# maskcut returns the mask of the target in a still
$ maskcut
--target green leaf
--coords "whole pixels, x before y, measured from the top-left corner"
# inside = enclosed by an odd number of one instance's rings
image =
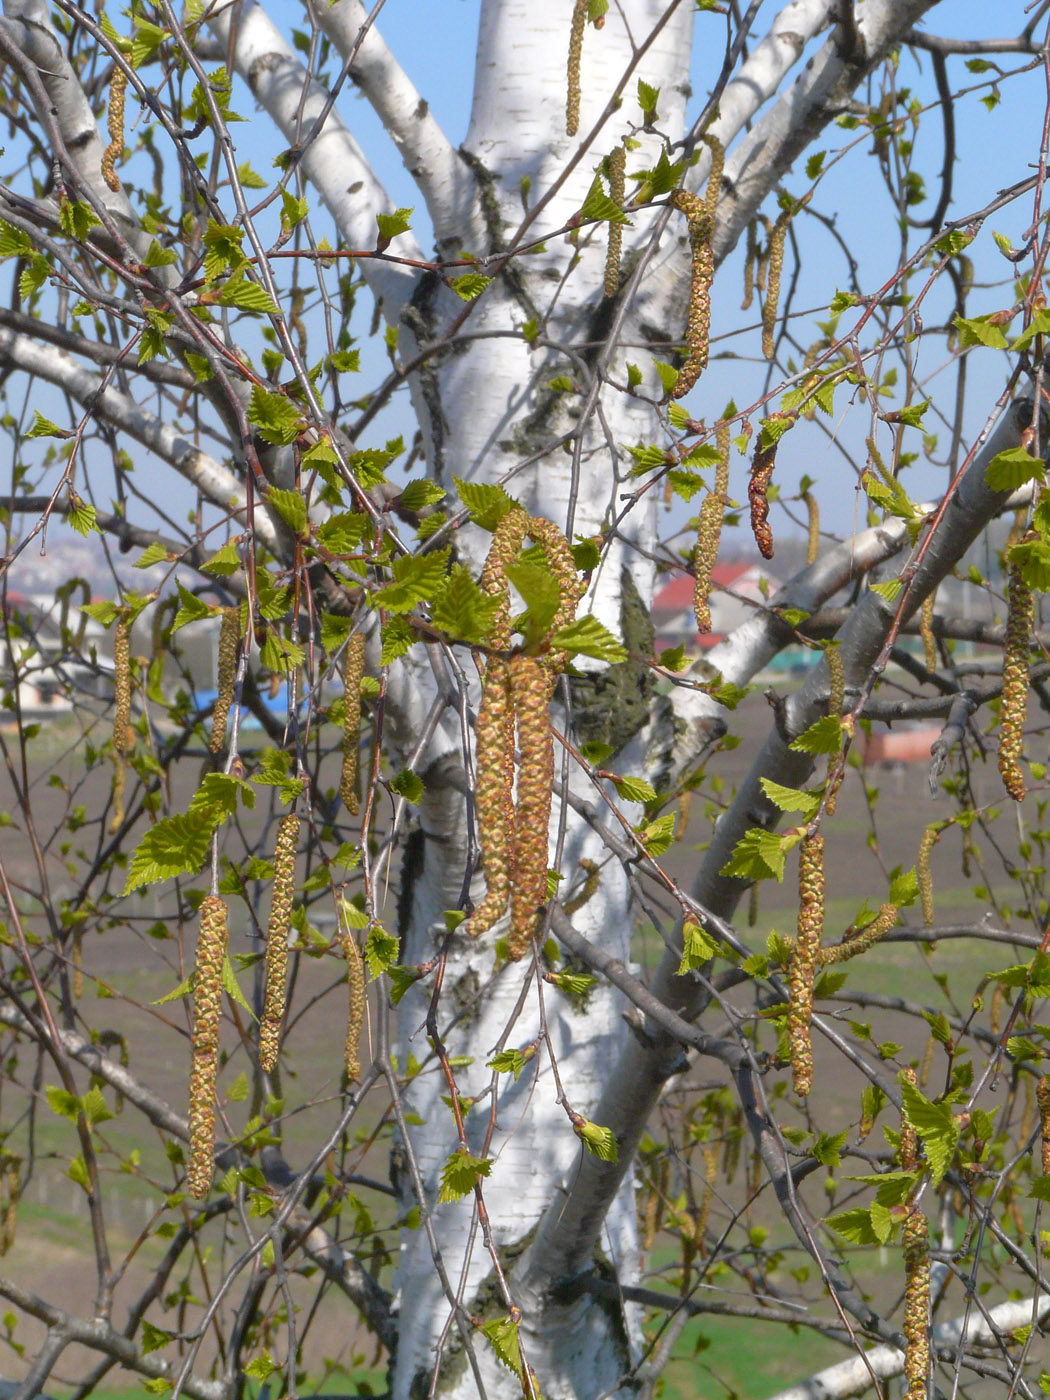
[[[484,593],[464,566],[456,563],[443,587],[439,590],[431,605],[431,620],[433,625],[453,638],[475,645],[483,644],[488,638],[500,601]]]
[[[493,1160],[482,1157],[477,1159],[464,1150],[456,1150],[448,1158],[442,1170],[438,1202],[445,1203],[456,1201],[472,1191],[478,1182],[489,1175]]]
[[[677,816],[672,813],[657,818],[635,829],[650,857],[657,858],[665,852],[674,841]]]
[[[5,221],[0,220],[0,259],[15,256],[22,257],[32,255],[34,251],[34,246],[29,234],[13,226]]]
[[[612,777],[612,782],[619,796],[629,802],[647,804],[655,800],[656,796],[655,790],[647,780],[631,776]]]
[[[337,556],[353,554],[360,551],[363,540],[370,528],[367,515],[363,512],[342,512],[334,515],[318,526],[316,533],[318,544],[332,554]]]
[[[921,403],[908,406],[900,410],[900,421],[907,426],[922,428],[922,419],[931,401],[930,399],[925,399]]]
[[[230,957],[227,953],[224,957],[222,973],[222,984],[227,996],[247,1013],[250,1018],[255,1019],[254,1013],[251,1006],[240,989]]]
[[[596,173],[581,209],[581,214],[584,220],[601,221],[618,224],[626,224],[628,220],[626,215],[619,205],[605,191],[600,176]]]
[[[849,1135],[848,1129],[836,1134],[821,1133],[811,1148],[813,1156],[824,1166],[832,1170],[838,1167],[841,1159],[841,1153]]]
[[[446,577],[446,567],[450,551],[446,548],[422,555],[402,556],[392,561],[391,570],[394,582],[376,591],[372,596],[372,605],[397,614],[411,612],[419,603],[432,600]]]
[[[614,665],[627,660],[628,653],[622,644],[605,625],[592,615],[588,614],[569,623],[555,632],[551,640],[552,646],[566,650],[570,656],[585,655]]]
[[[393,239],[410,230],[410,219],[414,209],[401,207],[389,214],[383,213],[375,215],[378,228],[377,251],[384,251]]]
[[[458,496],[474,521],[484,529],[493,531],[504,515],[518,504],[500,485],[467,481],[454,476],[454,482]]]
[[[450,282],[451,289],[464,301],[474,301],[494,279],[476,272],[471,272],[453,278]]]
[[[820,794],[802,791],[783,786],[763,776],[760,781],[767,798],[782,811],[799,812],[806,821],[815,814],[820,804]]]
[[[295,534],[305,533],[307,522],[307,514],[305,500],[299,491],[270,487],[267,496],[267,504],[273,508]]]
[[[399,939],[391,934],[378,922],[373,922],[369,930],[365,948],[365,959],[370,975],[374,981],[385,971],[396,963],[399,949]]]
[[[637,89],[638,102],[646,122],[650,122],[656,118],[660,89],[649,84],[639,79]]]
[[[618,1147],[615,1135],[611,1129],[585,1119],[573,1119],[574,1130],[588,1152],[604,1161],[615,1162],[618,1158]]]
[[[1011,346],[1011,351],[1020,351],[1026,348],[1037,335],[1044,335],[1050,331],[1050,307],[1034,313],[1029,325],[1015,340]]]
[[[872,1224],[870,1209],[858,1207],[837,1214],[828,1218],[826,1222],[837,1233],[852,1243],[864,1245],[872,1245],[882,1243]]]
[[[410,804],[417,805],[424,795],[424,786],[422,778],[416,773],[408,769],[404,769],[395,776],[391,783],[392,790],[406,799]]]
[[[212,616],[213,609],[201,599],[187,590],[182,584],[178,582],[177,586],[180,606],[171,625],[171,632],[174,633],[190,623]]]
[[[240,566],[240,559],[238,553],[237,546],[230,541],[219,548],[211,558],[201,566],[204,572],[214,576],[225,577],[235,572]]]
[[[68,524],[79,534],[85,537],[97,529],[96,522],[96,510],[94,506],[71,494],[67,518]]]
[[[965,318],[957,314],[952,322],[959,333],[959,345],[964,349],[977,344],[996,349],[1005,349],[1007,345],[1006,337],[998,324],[992,324],[988,316],[981,316],[973,318]]]
[[[267,442],[277,445],[289,445],[295,441],[304,425],[304,421],[297,406],[284,394],[267,391],[257,384],[253,388],[247,414],[248,420],[256,427],[261,437]],[[275,494],[275,488],[270,488],[270,498]],[[285,496],[299,493],[284,492]]]
[[[818,755],[828,755],[840,753],[842,745],[842,727],[838,716],[829,715],[819,719],[793,741],[790,747],[795,751]]]
[[[498,1073],[512,1073],[516,1082],[527,1061],[525,1055],[517,1049],[500,1051],[487,1062],[487,1067],[492,1069]]]
[[[444,499],[448,493],[435,482],[426,477],[415,479],[409,482],[400,493],[399,503],[405,509],[417,512]]]
[[[305,660],[305,650],[295,642],[275,631],[268,631],[260,651],[260,660],[263,666],[278,675],[284,675]]]
[[[1040,592],[1050,591],[1050,545],[1043,538],[1019,542],[1011,548],[1009,556],[1010,565],[1018,568],[1022,577],[1029,587]]]
[[[837,317],[844,311],[858,305],[858,298],[852,293],[837,291],[831,301],[829,309],[831,315]]]
[[[889,897],[891,902],[902,908],[913,904],[919,895],[918,879],[916,871],[913,867],[904,872],[898,871],[891,877]]]
[[[144,1318],[142,1322],[141,1349],[145,1355],[165,1347],[172,1339],[172,1335],[156,1326]]]
[[[900,1079],[904,1113],[922,1141],[935,1184],[939,1183],[954,1156],[958,1138],[958,1129],[948,1104],[934,1104],[903,1076]]]
[[[775,833],[759,828],[751,828],[738,842],[729,861],[720,873],[724,875],[753,880],[775,878],[779,883],[783,879],[787,849],[784,838]]]
[[[989,464],[986,473],[986,480],[990,490],[1011,491],[1031,480],[1043,480],[1046,473],[1043,460],[1034,457],[1022,447],[1016,447],[997,454]]]
[[[517,1323],[511,1316],[493,1319],[483,1325],[482,1330],[500,1362],[521,1379],[523,1372]],[[593,5],[596,0],[590,0]],[[529,1393],[528,1386],[525,1393]]]
[[[66,438],[72,435],[69,431],[60,428],[36,410],[33,423],[23,436],[28,439],[33,439],[41,437],[51,437]]]
[[[386,666],[403,656],[419,639],[411,625],[404,617],[394,616],[387,621],[382,628],[381,665]]]
[[[250,282],[241,276],[230,278],[219,293],[219,301],[224,306],[234,306],[241,311],[256,311],[268,316],[278,316],[279,309],[270,299],[269,293],[256,282]]]
[[[74,1094],[58,1086],[46,1086],[45,1091],[49,1105],[54,1113],[76,1123],[81,1107],[79,1098]]]
[[[159,821],[143,835],[129,863],[124,894],[128,894],[143,885],[156,883],[181,874],[197,874],[207,858],[212,834],[218,824],[210,815],[199,813],[176,815]]]
[[[709,962],[719,954],[719,946],[715,939],[695,921],[686,919],[682,931],[683,949],[677,975],[681,976]]]
[[[158,542],[154,542],[146,548],[135,562],[134,567],[138,569],[144,569],[149,568],[156,564],[170,562],[170,556],[165,547]]]

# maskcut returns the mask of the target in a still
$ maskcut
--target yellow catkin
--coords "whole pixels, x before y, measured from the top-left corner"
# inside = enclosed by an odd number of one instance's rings
[[[932,851],[945,827],[943,820],[927,824],[920,841],[917,858],[916,871],[924,925],[929,928],[933,926],[935,917],[931,861]]]
[[[361,683],[364,675],[365,641],[363,632],[356,632],[349,639],[344,670],[344,716],[340,797],[348,813],[355,816],[359,810],[359,801],[357,789],[359,727],[361,711]]]
[[[714,1185],[717,1175],[717,1159],[713,1146],[705,1144],[702,1150],[705,1170],[705,1184],[699,1208],[695,1219],[694,1238],[700,1253],[704,1254],[703,1241],[709,1219],[714,1193]]]
[[[1000,714],[998,766],[1006,791],[1016,801],[1022,801],[1026,792],[1020,761],[1026,713],[1029,676],[1029,647],[1033,616],[1033,605],[1031,589],[1022,576],[1019,565],[1012,565],[1009,574],[1007,592],[1008,607]]]
[[[107,827],[108,834],[115,834],[120,828],[124,820],[125,812],[124,800],[126,779],[124,758],[122,754],[115,752],[111,756],[113,765],[111,814]]]
[[[600,886],[601,868],[598,863],[587,858],[581,858],[578,865],[585,873],[586,878],[580,890],[566,901],[564,906],[566,914],[571,915],[587,904],[597,892]]]
[[[265,983],[264,1000],[259,1032],[260,1064],[267,1073],[272,1072],[277,1062],[286,993],[288,938],[291,922],[295,876],[295,862],[300,826],[300,817],[292,811],[281,819],[275,841],[273,887],[265,959]]]
[[[754,454],[748,488],[751,527],[760,554],[767,560],[773,558],[774,550],[772,530],[768,522],[769,509],[768,502],[768,491],[776,462],[777,446],[776,442],[766,446],[759,445]]]
[[[758,249],[757,230],[757,224],[755,220],[750,220],[747,226],[746,237],[746,247],[744,267],[744,294],[740,310],[747,310],[751,307],[754,295],[756,266]]]
[[[0,1156],[0,1256],[5,1255],[14,1243],[17,1223],[17,1216],[21,1190],[20,1165],[21,1159],[11,1153],[3,1152]]]
[[[817,834],[804,836],[800,849],[799,874],[799,904],[796,943],[789,960],[788,979],[790,996],[788,1026],[794,1092],[803,1098],[812,1088],[813,1071],[811,1028],[814,980],[819,960],[824,916],[824,838]]]
[[[937,1042],[936,1038],[931,1034],[928,1038],[919,1070],[918,1083],[920,1088],[925,1088],[933,1063]]]
[[[223,969],[227,943],[227,909],[225,900],[209,894],[202,900],[194,985],[194,1003],[193,1050],[190,1080],[190,1157],[187,1179],[191,1195],[201,1200],[209,1190],[213,1171],[215,1122],[215,1091],[217,1078]]]
[[[509,664],[521,758],[517,778],[517,803],[515,817],[515,844],[511,902],[511,918],[507,941],[509,960],[519,960],[527,951],[536,928],[538,910],[547,900],[548,839],[554,770],[553,738],[549,710],[549,692],[547,676],[537,658],[516,654]]]
[[[123,611],[116,624],[113,646],[114,686],[113,749],[120,754],[128,753],[133,744],[133,735],[130,727],[131,715],[131,691],[130,642],[131,622],[128,614]]]
[[[833,642],[825,646],[823,654],[829,674],[828,714],[837,717],[841,714],[845,697],[845,677],[840,648],[837,643]]]
[[[686,216],[692,255],[690,295],[686,331],[687,358],[671,392],[673,398],[681,398],[694,386],[708,362],[710,325],[710,291],[714,273],[714,258],[711,240],[713,225],[705,200],[680,188],[671,195],[671,204]]]
[[[608,232],[608,243],[604,284],[604,292],[607,297],[615,296],[619,283],[622,246],[623,224],[610,220]],[[623,145],[618,145],[608,157],[607,166],[611,199],[622,209],[625,196],[625,175],[626,151]]]
[[[774,340],[784,256],[784,248],[789,215],[783,211],[775,222],[769,236],[767,280],[767,286],[762,308],[762,346],[764,358],[771,360],[774,355]]]
[[[847,936],[842,943],[822,948],[819,957],[821,966],[848,961],[866,952],[896,927],[899,910],[896,904],[888,902],[882,905],[874,919],[851,936]]]
[[[723,144],[715,134],[707,131],[701,138],[702,142],[707,145],[711,152],[711,164],[705,198],[705,210],[713,232],[724,168],[725,152]]]
[[[923,601],[920,612],[920,633],[924,648],[924,659],[927,670],[933,672],[937,670],[939,660],[936,643],[933,631],[933,624],[935,612],[935,592],[928,595]]]
[[[575,136],[579,128],[581,94],[580,75],[583,40],[588,8],[588,0],[575,0],[571,22],[567,69],[566,130],[568,136]]]
[[[217,695],[213,711],[209,748],[214,755],[225,749],[228,718],[233,698],[240,640],[240,609],[237,605],[223,608],[218,644],[217,671]]]
[[[728,491],[729,425],[722,420],[717,427],[716,442],[719,453],[713,490],[706,496],[702,504],[699,518],[697,544],[694,553],[694,580],[693,601],[694,613],[699,633],[708,634],[712,627],[709,598],[714,567],[717,561]]]
[[[899,1150],[900,1165],[902,1170],[908,1172],[916,1170],[918,1165],[918,1139],[915,1127],[902,1111],[901,1120]],[[909,1067],[903,1071],[903,1078],[913,1087],[917,1087],[917,1077],[913,1068]]]
[[[365,979],[363,962],[357,945],[351,933],[347,932],[342,937],[343,952],[347,967],[349,1002],[347,1030],[345,1044],[345,1066],[349,1081],[354,1082],[360,1078],[360,1043],[365,1011]]]
[[[103,154],[101,162],[101,171],[108,187],[115,192],[121,188],[121,182],[115,171],[115,162],[122,155],[124,144],[124,117],[127,76],[124,70],[119,65],[114,67],[110,88],[108,111],[108,129],[110,141]]]
[[[992,1034],[998,1036],[1000,1029],[1001,1012],[1005,1001],[1005,991],[1001,982],[996,982],[993,990],[989,1008],[989,1027]]]
[[[907,1385],[906,1400],[927,1400],[927,1385],[930,1362],[929,1342],[930,1278],[929,1238],[926,1217],[914,1201],[908,1204],[903,1230],[905,1277],[905,1310],[902,1330],[906,1340],[904,1372]]]
[[[808,531],[806,561],[807,565],[813,564],[818,558],[820,546],[820,515],[819,504],[816,497],[811,490],[807,490],[802,496],[807,509],[808,521]]]
[[[1039,1113],[1041,1136],[1041,1171],[1044,1176],[1050,1176],[1050,1080],[1044,1075],[1038,1081],[1036,1091],[1036,1100]]]

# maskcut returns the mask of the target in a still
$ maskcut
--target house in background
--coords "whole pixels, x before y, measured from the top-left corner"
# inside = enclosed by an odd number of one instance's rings
[[[698,632],[693,611],[694,576],[683,571],[678,573],[656,592],[652,607],[657,651],[684,645],[686,653],[694,653],[712,646],[749,617],[757,607],[763,607],[782,584],[763,564],[743,561],[716,564],[713,571],[710,604],[712,631],[702,637]]]

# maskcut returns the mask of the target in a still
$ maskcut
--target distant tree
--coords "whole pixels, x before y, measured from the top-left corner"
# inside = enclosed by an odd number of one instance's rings
[[[1,1245],[44,1244],[28,1191],[61,1167],[86,1197],[95,1306],[37,1293],[29,1265],[0,1275],[20,1399],[64,1379],[85,1397],[115,1370],[200,1400],[316,1391],[323,1354],[362,1391],[361,1323],[378,1338],[393,1396],[654,1394],[691,1318],[739,1317],[753,1329],[807,1329],[839,1363],[790,1395],[853,1396],[903,1374],[908,1394],[1034,1394],[1043,1360],[1050,1185],[1044,764],[1047,646],[1031,597],[1050,585],[1050,508],[1043,491],[1046,98],[971,209],[954,197],[962,117],[1046,69],[1048,4],[988,6],[966,40],[938,38],[936,0],[482,1],[470,126],[455,147],[358,0],[288,7],[135,1],[120,16],[62,0],[5,0],[0,105],[8,124],[0,231],[10,282],[0,325],[11,479],[4,496],[5,565],[55,543],[57,520],[118,546],[147,580],[79,608],[76,579],[62,586],[50,641],[38,606],[3,583],[8,829],[3,850]],[[701,633],[723,526],[746,497],[759,553],[809,526],[809,563],[698,661],[654,646],[650,607],[657,582],[691,572]],[[918,833],[904,866],[883,860],[875,790],[853,771],[870,723],[935,720],[930,816],[883,814]],[[802,684],[769,692],[768,736],[729,783],[738,700],[789,645],[814,661]],[[417,185],[420,208],[395,208],[346,123],[351,88],[369,101]],[[738,917],[742,896],[798,882],[794,931]],[[930,860],[962,859],[961,922],[934,900]],[[960,617],[935,594],[960,568],[990,605]],[[866,974],[892,945],[910,953],[908,984],[879,992]],[[42,730],[28,698],[37,683],[72,702],[68,720]],[[862,794],[876,860],[861,862],[864,839],[834,809]],[[831,534],[845,479],[857,493],[858,533]],[[968,553],[1006,513],[1014,522],[1002,556]],[[119,1203],[130,1189],[150,1200],[145,1227],[128,1232]],[[825,882],[847,867],[850,914],[825,908]],[[663,950],[649,975],[635,961],[643,923]],[[994,213],[1020,226],[1013,243],[986,223]]]

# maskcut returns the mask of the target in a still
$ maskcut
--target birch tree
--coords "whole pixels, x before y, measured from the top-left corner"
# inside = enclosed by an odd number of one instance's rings
[[[3,504],[9,852],[4,857],[2,1249],[44,1248],[32,1192],[61,1169],[81,1194],[93,1301],[42,1294],[29,1267],[0,1271],[18,1400],[65,1382],[79,1398],[120,1374],[161,1395],[314,1394],[325,1366],[359,1394],[367,1335],[391,1396],[652,1396],[669,1362],[730,1316],[762,1336],[803,1329],[829,1364],[785,1395],[952,1394],[984,1383],[1036,1394],[1044,1361],[1050,1104],[1040,1000],[1050,988],[1044,854],[1046,646],[1036,604],[1050,582],[1050,514],[1043,495],[1047,4],[1000,6],[963,39],[942,37],[937,0],[482,2],[476,37],[453,6],[440,7],[477,55],[465,130],[446,131],[396,55],[411,6],[134,3],[120,14],[63,0],[4,0],[0,254],[8,273],[0,330],[10,476]],[[904,864],[882,859],[874,787],[857,769],[871,723],[934,720],[929,818]],[[652,597],[670,578],[692,578],[696,632],[711,633],[715,562],[743,539],[780,582],[699,659],[653,641]],[[46,608],[10,581],[67,529],[102,538],[113,565],[110,598],[70,577]],[[1018,85],[1035,98],[977,195],[960,196],[961,127]],[[730,783],[737,706],[788,646],[811,661],[801,684],[771,689],[765,737]],[[355,92],[368,103],[416,187],[412,208],[387,194],[391,170],[355,140]],[[825,893],[863,844],[835,809],[864,800],[873,851],[843,921]],[[898,945],[929,975],[879,992],[868,969]],[[42,683],[73,700],[70,719],[41,731],[28,697]],[[119,1193],[131,1185],[149,1201],[145,1226],[125,1229]],[[967,617],[942,600],[954,575],[984,601]],[[776,553],[806,533],[806,566],[780,574]],[[770,891],[797,910],[778,932],[761,908]],[[135,947],[136,983],[113,970],[119,939]],[[858,233],[857,207],[886,219],[885,241]],[[639,967],[642,925],[662,953]],[[964,985],[944,950],[965,943]]]

